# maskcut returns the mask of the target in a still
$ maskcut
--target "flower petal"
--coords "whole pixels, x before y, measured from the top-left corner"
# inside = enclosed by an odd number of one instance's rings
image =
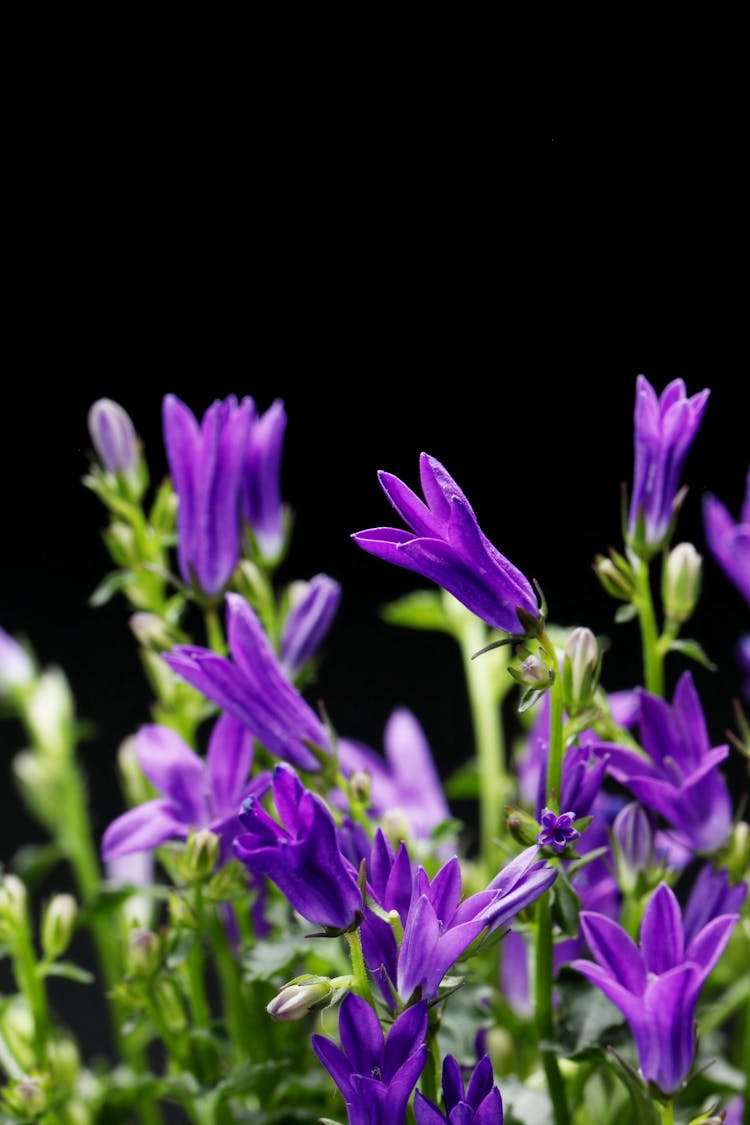
[[[247,727],[231,714],[222,714],[213,727],[207,750],[207,768],[213,801],[214,812],[216,816],[238,811],[241,793],[246,786],[253,759],[253,738]]]
[[[591,952],[598,963],[620,986],[637,998],[643,995],[646,984],[646,974],[641,954],[632,938],[615,922],[607,916],[593,912],[582,911],[580,915],[581,930]]]
[[[199,827],[206,826],[210,819],[207,797],[208,782],[203,761],[174,730],[164,726],[153,724],[141,727],[137,733],[135,741],[136,754],[142,770],[159,792],[169,798],[175,810],[185,824]]]
[[[662,974],[682,963],[684,956],[684,935],[681,909],[673,890],[665,883],[661,883],[649,898],[644,911],[640,932],[640,948],[647,973]]]
[[[102,859],[106,861],[131,853],[150,850],[172,838],[187,838],[188,826],[176,815],[170,802],[162,797],[146,802],[123,813],[110,824],[103,834],[101,849]]]

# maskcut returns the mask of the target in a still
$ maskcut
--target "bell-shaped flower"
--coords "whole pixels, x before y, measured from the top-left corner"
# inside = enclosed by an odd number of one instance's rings
[[[268,751],[302,769],[317,770],[320,762],[309,748],[308,742],[329,753],[328,737],[320,720],[287,677],[255,612],[240,594],[226,594],[228,643],[231,659],[202,646],[178,645],[162,656],[165,662],[179,675],[209,699],[243,723]]]
[[[280,664],[289,677],[293,678],[306,667],[316,655],[330,628],[339,606],[341,595],[341,585],[325,574],[317,574],[308,582],[295,582],[290,589],[290,607],[283,624],[280,643]]]
[[[252,399],[246,396],[239,404],[235,396],[215,401],[208,409],[199,424],[193,412],[176,396],[171,394],[164,397],[162,412],[164,437],[169,468],[178,500],[177,525],[179,566],[182,577],[187,584],[196,586],[205,597],[213,598],[220,595],[229,581],[240,557],[241,478],[255,407]]]
[[[348,1125],[393,1125],[405,1121],[408,1101],[426,1062],[428,1049],[425,1040],[427,1028],[427,1005],[423,1001],[408,1008],[399,1015],[385,1037],[375,1010],[363,999],[350,991],[342,1001],[339,1016],[339,1032],[340,1046],[326,1037],[316,1034],[312,1038],[312,1047],[319,1060],[329,1073],[342,1095],[348,1114]]]
[[[115,474],[122,473],[128,478],[133,478],[136,472],[139,456],[139,442],[132,420],[123,407],[116,402],[107,398],[103,398],[95,401],[90,407],[87,418],[89,433],[100,461],[107,472]]]
[[[249,781],[253,757],[252,737],[242,724],[229,715],[223,715],[215,723],[210,736],[205,762],[173,729],[155,724],[142,727],[135,737],[135,752],[143,773],[162,796],[133,807],[115,819],[104,832],[101,849],[103,861],[108,862],[122,856],[153,849],[170,839],[187,839],[191,830],[207,828],[221,838],[220,862],[230,858],[232,842],[240,826],[238,815],[242,801],[252,793],[261,794],[270,786],[270,776],[266,771]]]
[[[703,515],[704,529],[708,545],[716,561],[733,584],[750,605],[750,469],[747,470],[745,496],[739,520],[735,521],[725,505],[713,495],[707,494],[703,500]]]
[[[541,614],[536,596],[528,579],[498,551],[482,532],[467,498],[439,461],[423,453],[420,458],[420,476],[425,502],[393,474],[381,471],[378,479],[389,501],[410,530],[382,527],[355,533],[352,537],[357,544],[370,554],[422,575],[443,588],[490,626],[508,633],[526,632],[526,625],[520,621],[517,611],[536,619]]]
[[[279,819],[274,819],[262,806],[259,799],[252,794],[244,803],[240,814],[242,828],[234,843],[234,853],[254,875],[267,877],[275,884],[299,914],[314,924],[341,931],[353,928],[362,918],[362,894],[358,884],[358,872],[341,851],[335,822],[325,801],[318,795],[305,789],[295,771],[283,763],[275,767],[272,784],[273,798]]]
[[[681,471],[687,454],[700,426],[710,392],[707,388],[688,398],[684,381],[676,378],[658,395],[644,375],[638,375],[636,383],[636,395],[634,419],[634,478],[629,512],[628,539],[638,553],[649,555],[661,547],[668,535],[675,511]]]
[[[503,1104],[499,1089],[495,1086],[491,1061],[488,1055],[484,1055],[473,1069],[467,1087],[459,1064],[453,1056],[448,1054],[443,1061],[442,1074],[442,1084],[444,1111],[442,1111],[420,1092],[416,1091],[414,1105],[416,1125],[503,1125]]]
[[[712,863],[708,862],[703,865],[695,878],[683,912],[683,920],[686,944],[688,944],[714,919],[723,915],[740,914],[748,892],[748,886],[746,882],[730,884],[728,871],[724,868],[716,868]]]
[[[266,412],[253,420],[244,459],[242,474],[243,512],[249,524],[253,539],[261,557],[267,563],[276,563],[282,555],[286,538],[286,513],[281,497],[281,466],[283,443],[287,420],[283,402],[277,399]]]
[[[726,783],[718,768],[728,754],[727,744],[711,748],[704,716],[691,674],[686,671],[679,679],[671,705],[664,700],[645,691],[641,692],[640,739],[645,755],[633,748],[609,743],[601,745],[608,755],[607,771],[648,808],[661,815],[671,826],[670,832],[677,844],[698,853],[711,854],[725,844],[732,828],[732,802]]]
[[[384,757],[359,742],[344,738],[339,739],[337,748],[340,767],[345,776],[361,771],[370,777],[370,804],[373,814],[382,820],[399,813],[406,819],[410,832],[415,838],[427,839],[433,830],[450,818],[450,812],[430,748],[421,725],[411,711],[402,707],[393,710],[386,724],[383,737]]]
[[[689,1075],[695,1052],[695,1009],[702,986],[724,950],[739,915],[733,912],[713,918],[687,941],[680,907],[672,888],[662,882],[650,897],[644,912],[638,946],[619,924],[604,915],[585,911],[580,914],[580,925],[594,961],[576,958],[570,965],[598,987],[624,1015],[633,1032],[642,1076],[665,1096],[674,1095]]]

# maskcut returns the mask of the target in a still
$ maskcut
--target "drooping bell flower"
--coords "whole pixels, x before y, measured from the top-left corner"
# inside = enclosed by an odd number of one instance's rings
[[[669,885],[662,882],[650,897],[644,912],[638,946],[617,922],[603,915],[585,911],[580,913],[580,924],[593,960],[575,959],[570,965],[599,988],[623,1013],[634,1035],[642,1076],[665,1096],[674,1095],[689,1075],[695,1052],[694,1016],[699,994],[705,981],[724,950],[739,915],[735,913],[723,914],[713,918],[688,941],[678,900]]]
[[[275,884],[299,914],[314,924],[341,931],[352,929],[362,918],[362,895],[358,883],[358,872],[341,851],[335,823],[328,807],[320,796],[306,789],[293,769],[281,762],[274,770],[272,786],[274,802],[279,819],[272,818],[253,794],[245,801],[240,812],[241,829],[234,842],[234,854],[256,876],[265,876]]]
[[[175,395],[169,394],[163,400],[162,412],[165,447],[172,480],[178,499],[177,524],[179,568],[186,584],[196,587],[206,597],[215,598],[223,592],[240,558],[241,534],[241,482],[248,441],[255,411],[253,400],[247,396],[238,403],[235,396],[215,401],[208,409],[199,423],[190,408]]]
[[[207,828],[220,837],[220,862],[230,859],[232,842],[240,827],[238,815],[242,801],[252,793],[261,794],[270,786],[270,775],[266,771],[249,781],[253,755],[252,735],[231,715],[221,715],[212,728],[205,761],[172,729],[156,724],[143,726],[135,737],[135,752],[142,771],[161,795],[128,810],[115,819],[104,832],[101,849],[104,862],[135,853],[151,850],[170,839],[187,839],[191,830]]]
[[[414,1108],[417,1125],[503,1125],[503,1105],[499,1088],[495,1086],[491,1061],[488,1055],[484,1055],[474,1068],[466,1087],[460,1065],[452,1055],[448,1054],[443,1061],[442,1074],[442,1084],[444,1112],[418,1090],[415,1095]]]
[[[661,547],[667,538],[678,502],[678,490],[683,464],[701,423],[710,392],[707,388],[688,398],[684,381],[678,378],[669,383],[660,397],[643,374],[636,379],[636,394],[634,418],[634,475],[627,532],[630,543],[639,554],[651,555]]]
[[[342,1001],[339,1016],[339,1032],[340,1046],[326,1037],[316,1034],[312,1038],[312,1047],[319,1060],[329,1073],[342,1095],[347,1111],[349,1125],[389,1125],[405,1121],[408,1101],[427,1060],[427,1004],[423,1001],[404,1010],[394,1022],[385,1037],[375,1010],[363,999],[350,991]]]
[[[711,494],[705,496],[703,502],[703,517],[705,534],[710,549],[717,563],[750,605],[750,469],[747,470],[745,496],[739,520],[735,521],[724,504]]]
[[[162,656],[165,662],[179,675],[221,708],[234,716],[273,754],[300,768],[313,771],[319,769],[319,762],[308,746],[310,742],[326,753],[330,750],[328,737],[320,720],[287,677],[254,610],[240,595],[230,592],[226,595],[227,615],[227,633],[230,657],[226,657],[202,646],[178,645]]]
[[[525,576],[498,551],[482,532],[469,501],[441,463],[423,452],[420,458],[420,476],[425,502],[393,474],[382,471],[378,474],[381,486],[391,504],[407,525],[409,530],[381,527],[355,533],[351,538],[370,554],[422,575],[446,590],[491,627],[513,634],[526,631],[526,625],[520,621],[517,610],[534,619],[539,619],[540,609],[532,585]]]

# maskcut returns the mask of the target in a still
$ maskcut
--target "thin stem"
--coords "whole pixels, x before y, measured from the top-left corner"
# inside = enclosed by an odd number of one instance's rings
[[[227,1029],[236,1059],[256,1059],[259,1055],[253,1033],[256,1021],[251,1016],[251,1009],[244,998],[240,967],[233,952],[227,932],[219,913],[214,911],[211,919],[210,928],[212,946],[222,1000],[222,1009],[226,1017]]]
[[[484,624],[472,614],[461,615],[458,637],[460,644],[468,693],[479,771],[479,826],[481,862],[486,874],[496,870],[497,841],[502,833],[504,822],[504,807],[510,793],[510,785],[506,768],[504,739],[500,711],[500,698],[503,693],[498,689],[497,664],[497,649],[472,661],[472,656],[487,644],[487,633]],[[508,677],[508,687],[513,683]]]
[[[222,654],[226,654],[226,644],[220,619],[215,607],[206,607],[204,610],[204,620],[208,645],[213,651]]]
[[[634,599],[634,604],[638,613],[641,635],[645,684],[646,690],[651,694],[664,697],[664,656],[660,643],[654,608],[649,575],[649,566],[647,560],[639,559],[635,568],[636,591]]]
[[[34,1048],[38,1067],[43,1071],[47,1064],[47,1049],[49,1034],[49,1015],[46,991],[44,982],[37,972],[36,958],[27,918],[20,924],[10,942],[14,974],[20,991],[24,996],[31,1012],[34,1029]]]
[[[551,1047],[554,1037],[554,1029],[552,995],[553,973],[553,940],[549,890],[537,901],[536,984],[536,1017],[541,1056],[553,1109],[555,1125],[570,1125],[571,1120],[568,1109],[565,1086],[556,1055]]]
[[[660,1113],[662,1125],[674,1125],[675,1120],[673,1103],[671,1101],[666,1104],[658,1103],[660,1102],[655,1103]]]
[[[197,921],[197,927],[194,938],[186,959],[187,967],[190,1002],[194,1020],[197,1026],[203,1028],[209,1028],[211,1021],[211,1013],[207,998],[205,986],[205,967],[202,940],[202,935],[204,931],[204,918],[203,901],[201,888],[198,884],[194,891],[193,905]]]
[[[750,1074],[750,997],[749,995],[739,1016],[740,1042],[739,1070],[747,1075]],[[743,1120],[743,1125],[750,1125],[750,1096],[746,1090],[744,1099]]]
[[[564,750],[563,727],[563,686],[555,646],[545,632],[540,639],[540,643],[551,664],[555,676],[549,690],[550,704],[550,725],[546,791],[546,803],[548,808],[561,812],[560,806]]]
[[[350,949],[354,979],[352,990],[364,999],[374,1007],[374,1003],[364,960],[359,929],[345,933]]]

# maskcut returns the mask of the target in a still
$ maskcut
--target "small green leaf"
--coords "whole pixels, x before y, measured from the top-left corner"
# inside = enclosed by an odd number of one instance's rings
[[[704,667],[708,670],[713,672],[717,671],[717,667],[709,658],[702,647],[697,641],[689,639],[671,641],[669,651],[678,652]]]
[[[456,800],[473,799],[478,798],[480,790],[478,763],[476,759],[472,759],[462,765],[445,781],[443,786],[446,797]]]
[[[635,619],[637,616],[637,610],[635,606],[631,604],[625,604],[617,608],[614,617],[615,622],[619,624],[628,622]]]
[[[558,871],[558,876],[551,889],[552,905],[552,916],[564,935],[571,937],[577,936],[579,928],[579,914],[582,904],[579,896],[570,883],[561,867]]]
[[[98,608],[108,603],[114,596],[125,588],[133,579],[133,575],[126,571],[114,571],[105,576],[90,596],[88,603],[92,608]]]
[[[95,975],[70,961],[56,961],[49,964],[41,964],[39,967],[41,971],[41,975],[45,977],[59,977],[75,981],[86,985],[95,981]]]
[[[295,935],[278,936],[273,942],[265,942],[256,944],[243,959],[243,973],[246,980],[272,982],[280,976],[284,982],[290,978],[289,968],[294,963],[304,962],[310,953],[310,946]]]
[[[453,633],[450,619],[445,610],[439,593],[428,591],[416,591],[381,607],[380,614],[384,621],[391,624],[414,629],[438,631],[449,633]]]
[[[559,972],[556,989],[560,997],[559,1015],[559,1033],[565,1057],[580,1059],[589,1057],[601,1061],[603,1045],[628,1040],[629,1034],[622,1014],[603,993],[571,970],[563,969]]]

